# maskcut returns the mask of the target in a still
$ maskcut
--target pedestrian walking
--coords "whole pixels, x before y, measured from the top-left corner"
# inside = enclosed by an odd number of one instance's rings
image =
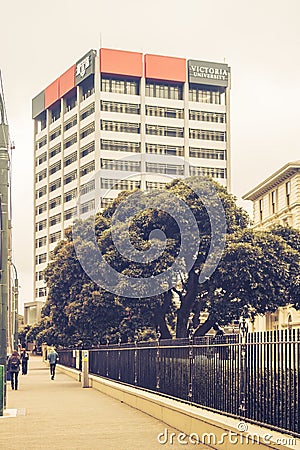
[[[25,348],[23,348],[22,351],[21,355],[22,371],[22,375],[26,375],[28,371],[28,365],[29,355]]]
[[[48,359],[50,366],[50,370],[51,380],[54,380],[55,374],[55,370],[57,362],[59,358],[57,353],[54,348],[53,348],[48,355],[47,359]]]
[[[11,386],[13,390],[17,390],[18,388],[18,377],[20,369],[21,361],[20,357],[17,351],[15,350],[10,357],[7,364],[9,373],[10,373],[11,382]]]

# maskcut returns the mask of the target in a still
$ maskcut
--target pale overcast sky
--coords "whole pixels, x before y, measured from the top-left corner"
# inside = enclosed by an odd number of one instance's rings
[[[11,137],[16,146],[13,156],[13,257],[19,273],[20,291],[20,303],[33,300],[33,126],[31,118],[31,100],[36,95],[92,48],[99,50],[101,33],[103,47],[229,63],[232,73],[231,107],[232,165],[232,192],[239,198],[258,183],[287,162],[299,159],[300,87],[300,4],[299,0],[216,0],[212,2],[201,0],[153,0],[149,1],[133,0],[111,2],[100,0],[54,0],[47,2],[39,0],[2,2],[0,9],[1,15],[0,38],[0,68],[2,72]],[[250,211],[250,203],[240,202]]]

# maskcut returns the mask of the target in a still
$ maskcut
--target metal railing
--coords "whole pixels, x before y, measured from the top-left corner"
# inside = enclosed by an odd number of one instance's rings
[[[69,350],[63,349],[65,350],[58,350],[58,352],[59,358],[58,363],[67,367],[73,368],[81,371],[82,369],[82,352],[79,350]]]
[[[299,394],[300,386],[300,330],[290,330],[248,333],[245,328],[244,333],[223,336],[194,338],[191,332],[189,339],[160,340],[148,342],[137,342],[125,344],[104,345],[97,349],[89,349],[89,373],[139,387],[179,399],[189,403],[247,420],[279,430],[289,431],[296,436],[300,436]],[[72,351],[60,352],[60,363],[75,368],[74,355]]]

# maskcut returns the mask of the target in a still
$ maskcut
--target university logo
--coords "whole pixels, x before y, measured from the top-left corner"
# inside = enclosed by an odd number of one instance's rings
[[[88,56],[78,63],[76,67],[76,76],[81,75],[79,76],[84,77],[85,74],[87,69],[90,65],[90,55],[88,55]]]

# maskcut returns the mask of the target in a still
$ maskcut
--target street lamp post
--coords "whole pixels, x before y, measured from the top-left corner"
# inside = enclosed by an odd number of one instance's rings
[[[6,372],[7,346],[7,318],[8,296],[8,139],[9,141],[8,125],[5,123],[6,119],[4,104],[0,91],[0,234],[1,232],[0,239],[0,365],[4,365],[4,375]],[[4,385],[4,406],[6,403],[6,385]]]

